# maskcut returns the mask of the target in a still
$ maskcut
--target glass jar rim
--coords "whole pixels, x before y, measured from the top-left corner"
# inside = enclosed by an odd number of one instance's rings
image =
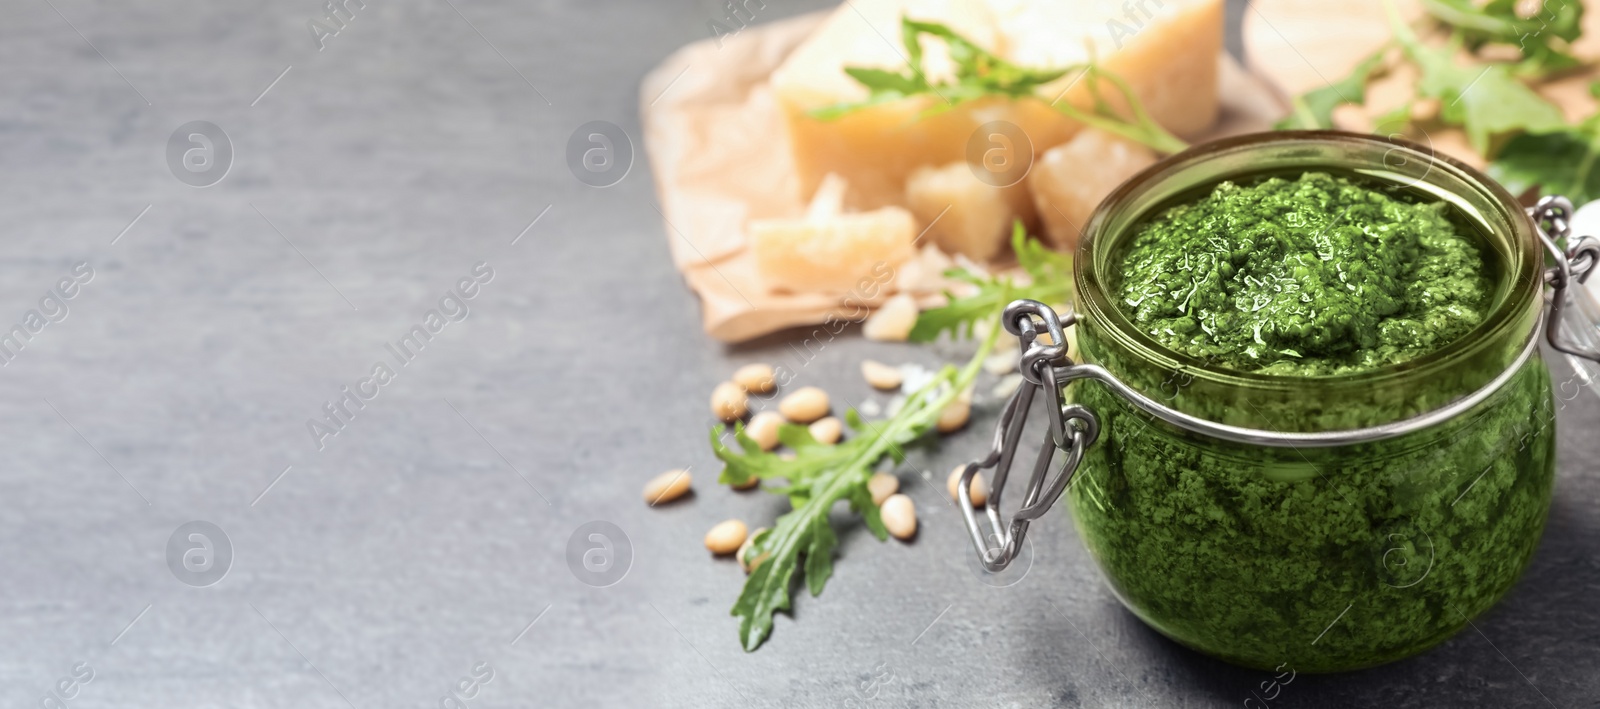
[[[1295,389],[1311,384],[1373,388],[1455,367],[1491,344],[1512,336],[1519,345],[1537,326],[1538,319],[1526,317],[1541,301],[1543,251],[1531,222],[1516,199],[1503,186],[1471,166],[1419,144],[1398,138],[1341,131],[1306,131],[1296,130],[1245,134],[1204,143],[1165,158],[1128,179],[1103,200],[1087,222],[1076,253],[1075,277],[1080,313],[1095,320],[1122,347],[1136,356],[1222,384],[1255,389]],[[1494,249],[1493,257],[1501,260],[1501,284],[1495,305],[1479,325],[1461,337],[1425,355],[1394,364],[1350,373],[1309,376],[1258,373],[1211,365],[1205,360],[1166,348],[1137,328],[1106,291],[1110,281],[1100,271],[1099,252],[1116,249],[1119,233],[1106,234],[1116,223],[1131,224],[1167,205],[1161,199],[1130,216],[1123,212],[1136,206],[1139,199],[1191,169],[1223,157],[1296,145],[1382,149],[1384,157],[1380,164],[1306,163],[1304,169],[1352,170],[1383,181],[1390,168],[1387,157],[1398,154],[1402,161],[1417,160],[1429,166],[1424,176],[1410,186],[1426,183],[1442,198],[1454,194],[1454,189],[1437,183],[1448,178],[1477,192],[1479,197],[1498,212],[1499,225],[1465,214],[1503,242],[1507,250]],[[1241,170],[1210,182],[1251,177],[1271,170]]]

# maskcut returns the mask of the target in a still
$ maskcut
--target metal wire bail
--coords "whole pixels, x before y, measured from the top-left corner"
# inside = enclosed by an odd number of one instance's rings
[[[1568,288],[1573,282],[1584,283],[1600,261],[1600,241],[1592,236],[1572,237],[1570,221],[1574,211],[1572,203],[1564,196],[1545,196],[1527,211],[1554,265],[1545,271],[1545,280],[1553,287],[1544,334],[1552,348],[1569,355],[1600,362],[1600,338],[1594,331],[1600,324],[1596,321],[1597,309],[1591,298],[1579,289],[1569,292]],[[1567,317],[1574,313],[1568,310],[1569,301],[1575,298],[1588,298],[1578,301],[1577,317]],[[1591,344],[1586,347],[1563,336],[1563,320],[1570,330],[1569,336]]]
[[[1063,405],[1055,367],[1071,366],[1063,322],[1070,326],[1075,319],[1070,311],[1063,319],[1041,302],[1020,299],[1008,305],[1003,314],[1003,325],[1022,344],[1021,369],[1026,382],[1011,396],[1001,414],[988,456],[965,465],[958,483],[958,497],[969,534],[986,570],[998,573],[1019,555],[1030,523],[1045,513],[1064,492],[1089,445],[1098,437],[1099,423],[1090,410],[1074,404]],[[1019,511],[1004,523],[1000,507],[1007,478],[1036,392],[1043,390],[1047,399],[1050,439],[1040,447]],[[969,483],[979,471],[994,468],[992,491],[984,507],[988,531],[973,507]],[[1062,464],[1053,476],[1047,476],[1058,448],[1066,454]],[[1049,346],[1037,341],[1041,324],[1051,337]]]

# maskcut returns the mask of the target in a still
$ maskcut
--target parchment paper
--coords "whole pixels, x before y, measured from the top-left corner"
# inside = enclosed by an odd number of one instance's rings
[[[651,163],[674,264],[701,299],[704,330],[714,338],[733,343],[796,326],[855,318],[897,292],[911,293],[924,308],[938,304],[947,285],[940,275],[951,261],[929,245],[915,259],[899,268],[890,286],[875,293],[809,294],[774,292],[763,281],[746,246],[744,227],[749,219],[799,215],[804,207],[796,188],[782,116],[766,79],[828,13],[817,13],[778,22],[749,27],[736,35],[694,43],[676,51],[645,77],[641,86],[641,109],[645,148]],[[1225,55],[1219,57],[1222,112],[1211,138],[1266,129],[1285,112],[1285,105],[1273,90]]]

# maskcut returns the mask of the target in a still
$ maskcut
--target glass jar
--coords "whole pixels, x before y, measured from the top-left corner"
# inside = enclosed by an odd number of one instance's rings
[[[1089,223],[1077,255],[1078,346],[1082,359],[1114,373],[1123,383],[1179,412],[1230,426],[1281,432],[1321,432],[1380,426],[1439,409],[1499,381],[1482,401],[1438,423],[1387,439],[1327,446],[1261,446],[1199,433],[1153,417],[1098,380],[1074,381],[1065,395],[1097,416],[1100,436],[1084,455],[1067,494],[1075,526],[1121,602],[1151,626],[1185,646],[1241,665],[1321,673],[1359,668],[1407,657],[1448,638],[1502,597],[1526,568],[1544,528],[1552,488],[1555,442],[1550,378],[1537,350],[1524,357],[1542,321],[1543,247],[1527,215],[1504,189],[1472,169],[1414,146],[1369,136],[1318,132],[1261,134],[1213,143],[1163,162],[1123,185],[1104,202]],[[1355,174],[1451,205],[1454,215],[1487,236],[1487,255],[1496,264],[1494,301],[1484,322],[1466,336],[1424,357],[1360,373],[1310,378],[1231,371],[1161,347],[1132,324],[1108,294],[1121,241],[1141,219],[1221,181],[1310,170]]]

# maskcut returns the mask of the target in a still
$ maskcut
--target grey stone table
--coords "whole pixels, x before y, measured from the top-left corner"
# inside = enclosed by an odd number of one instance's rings
[[[797,362],[782,337],[728,349],[699,334],[697,305],[672,268],[643,157],[617,185],[598,190],[575,180],[564,155],[567,138],[587,120],[612,121],[637,139],[638,78],[674,48],[704,37],[720,2],[569,3],[492,0],[364,0],[340,5],[344,22],[307,26],[325,11],[316,1],[218,4],[13,0],[0,33],[1,324],[8,329],[40,309],[32,339],[0,368],[0,563],[0,703],[10,706],[124,707],[438,707],[460,681],[484,677],[466,706],[1240,706],[1265,677],[1175,647],[1126,613],[1103,587],[1064,514],[1052,513],[1038,528],[1026,578],[998,588],[975,570],[954,510],[942,501],[941,474],[984,442],[975,432],[914,455],[900,471],[923,516],[915,543],[879,543],[842,519],[838,570],[821,598],[802,597],[760,652],[744,654],[728,611],[743,577],[735,564],[708,559],[699,538],[718,519],[771,520],[784,506],[776,497],[720,489],[705,438],[707,392],[741,362]],[[1297,678],[1274,706],[1594,706],[1600,690],[1600,470],[1600,400],[1585,395],[1561,413],[1560,478],[1546,539],[1526,578],[1500,606],[1436,650],[1414,659],[1346,676]],[[801,369],[801,379],[856,402],[871,396],[854,371],[862,356],[934,364],[963,352],[868,343],[847,332]],[[568,564],[568,538],[597,519],[624,530],[633,557],[620,583],[597,589]],[[693,500],[652,511],[638,500],[644,478],[689,465],[701,481]],[[390,348],[420,324],[438,331],[401,366]],[[331,401],[355,414],[340,430],[307,431]],[[813,9],[817,4],[767,0],[760,22]],[[377,394],[354,408],[342,388]]]

